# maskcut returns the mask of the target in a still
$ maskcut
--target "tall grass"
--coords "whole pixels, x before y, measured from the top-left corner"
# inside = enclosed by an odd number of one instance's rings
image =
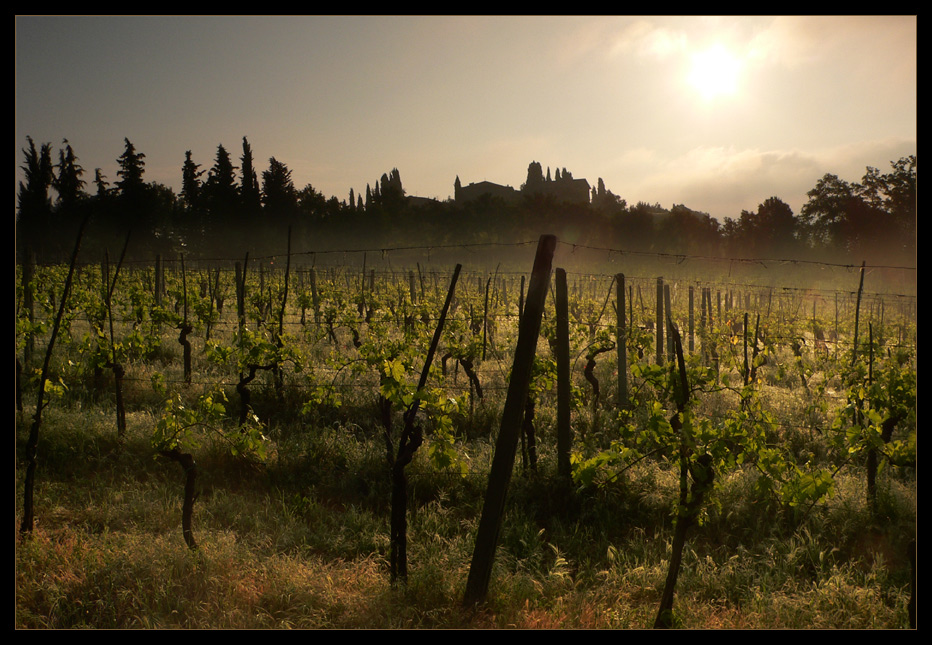
[[[643,461],[617,483],[588,491],[572,490],[556,477],[555,455],[545,447],[537,473],[515,470],[487,604],[475,610],[461,606],[491,453],[488,440],[469,441],[471,473],[465,477],[433,471],[421,455],[410,465],[409,576],[407,586],[392,588],[387,568],[389,479],[382,442],[375,430],[348,423],[322,427],[284,426],[273,429],[274,455],[264,466],[247,465],[208,445],[198,455],[200,494],[195,505],[194,530],[201,548],[190,553],[181,536],[182,475],[174,464],[155,457],[148,440],[155,417],[143,410],[129,414],[127,442],[118,447],[112,414],[104,408],[50,407],[36,491],[38,524],[32,537],[15,545],[17,628],[490,628],[643,628],[652,625],[664,579],[672,535],[669,507],[675,497],[676,475],[661,463]],[[738,471],[717,490],[718,504],[690,536],[674,603],[678,626],[688,628],[905,628],[909,575],[905,539],[915,532],[916,482],[885,478],[881,524],[867,512],[862,477],[854,470],[840,477],[837,496],[802,517],[774,516],[773,507],[753,498],[753,471]]]

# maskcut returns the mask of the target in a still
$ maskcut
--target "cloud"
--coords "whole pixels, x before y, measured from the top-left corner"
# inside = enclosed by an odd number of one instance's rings
[[[687,40],[686,34],[681,31],[664,26],[657,25],[647,19],[639,19],[624,27],[616,36],[610,46],[610,53],[616,56],[631,53],[644,57],[652,57],[660,59],[664,59],[685,49]]]
[[[631,203],[660,201],[666,208],[676,203],[707,213],[719,219],[739,217],[742,210],[755,210],[760,203],[773,196],[784,200],[797,214],[807,199],[807,193],[827,172],[852,182],[860,182],[868,165],[887,171],[890,162],[915,152],[917,143],[899,139],[883,139],[812,151],[791,149],[779,150],[740,149],[721,147],[697,147],[680,156],[659,161],[654,170],[632,186],[626,196]],[[643,160],[649,160],[652,156],[642,149],[637,156]]]
[[[906,68],[915,70],[917,22],[914,16],[780,16],[772,19],[766,27],[755,34],[749,41],[749,57],[757,61],[775,64],[793,69],[830,59],[840,59],[868,70],[889,72],[889,61],[898,59]]]

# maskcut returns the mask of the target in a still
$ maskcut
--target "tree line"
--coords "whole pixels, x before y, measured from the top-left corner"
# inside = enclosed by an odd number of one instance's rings
[[[52,263],[66,257],[80,222],[90,215],[84,246],[91,255],[117,249],[130,237],[129,258],[150,259],[154,253],[183,253],[190,257],[235,257],[245,252],[278,254],[289,227],[297,246],[308,249],[383,248],[392,246],[525,241],[548,231],[567,241],[628,250],[749,258],[824,259],[912,264],[916,254],[917,162],[915,154],[892,162],[888,173],[868,166],[860,183],[851,183],[826,173],[807,194],[808,200],[797,214],[777,196],[722,222],[706,214],[675,203],[670,209],[640,201],[630,206],[598,180],[587,203],[563,201],[553,194],[522,190],[521,200],[504,200],[488,194],[466,202],[407,198],[397,167],[366,186],[364,194],[349,190],[348,198],[326,197],[309,183],[298,190],[287,165],[272,157],[261,174],[246,136],[238,159],[220,143],[211,167],[203,168],[188,150],[181,165],[181,190],[177,195],[169,186],[145,180],[145,155],[126,137],[113,183],[96,168],[90,184],[71,145],[64,139],[55,163],[51,143],[38,145],[29,137],[22,151],[24,179],[18,186],[16,221],[17,254]],[[544,180],[539,162],[530,163],[527,186]],[[572,177],[564,168],[561,178]]]

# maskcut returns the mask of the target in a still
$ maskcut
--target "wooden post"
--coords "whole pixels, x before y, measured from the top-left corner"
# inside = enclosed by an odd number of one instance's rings
[[[521,320],[513,365],[500,428],[492,461],[487,490],[465,593],[464,602],[469,605],[481,602],[487,594],[504,508],[505,499],[515,459],[517,444],[525,407],[551,270],[552,259],[556,244],[556,236],[543,234],[539,241],[529,285],[524,314]]]
[[[619,272],[616,276],[616,310],[617,314],[616,333],[617,368],[617,406],[620,409],[627,406],[627,363],[625,305],[625,275]]]
[[[694,353],[694,287],[690,284],[688,292],[688,335],[689,333],[688,344],[689,352]]]
[[[416,397],[408,410],[404,414],[404,424],[397,451],[391,464],[392,482],[390,541],[390,566],[392,582],[407,580],[407,526],[406,522],[407,502],[407,481],[404,469],[410,462],[423,440],[422,431],[414,424],[419,407],[420,400]],[[436,351],[461,269],[461,265],[457,263],[451,282],[420,376],[417,392],[422,392],[426,385],[432,361]]]
[[[47,405],[44,401],[45,385],[49,378],[51,358],[71,289],[76,263],[84,231],[91,215],[87,214],[80,225],[58,309],[47,345],[37,390],[37,404],[25,449],[26,468],[24,480],[23,516],[20,528],[21,536],[25,537],[32,533],[34,526],[34,483],[38,460],[37,450],[43,409]]]
[[[656,289],[656,318],[655,322],[656,326],[656,365],[662,365],[664,361],[664,353],[663,348],[664,339],[663,328],[665,323],[663,313],[664,288],[662,277],[658,277]]]
[[[857,295],[855,314],[854,337],[851,365],[854,365],[856,361],[857,355],[858,331],[860,307],[863,289],[865,263],[863,260],[860,271],[859,285]]]
[[[156,254],[155,263],[154,295],[156,306],[162,306],[162,298],[164,290],[164,276],[161,255]]]
[[[557,432],[558,474],[569,478],[571,474],[570,461],[571,432],[570,421],[570,404],[571,394],[570,371],[568,317],[568,298],[566,276],[565,269],[557,268],[555,272],[556,341],[557,381]]]
[[[319,325],[320,321],[320,315],[319,296],[317,288],[316,274],[316,270],[312,267],[309,272],[309,276],[312,298],[312,304],[314,311],[315,325]]]

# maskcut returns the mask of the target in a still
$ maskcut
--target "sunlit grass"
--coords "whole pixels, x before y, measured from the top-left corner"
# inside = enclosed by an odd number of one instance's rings
[[[129,416],[129,437],[121,450],[113,439],[113,419],[106,413],[61,409],[48,413],[37,490],[38,525],[32,537],[15,545],[16,587],[15,625],[20,628],[452,628],[644,628],[652,625],[666,572],[671,536],[669,509],[676,490],[676,474],[660,464],[644,461],[619,484],[587,493],[566,491],[551,477],[552,457],[544,451],[539,474],[515,472],[487,604],[465,609],[461,603],[478,521],[490,446],[481,442],[472,463],[477,470],[464,479],[430,471],[425,461],[414,460],[410,474],[409,550],[410,574],[408,585],[392,589],[387,576],[389,479],[378,439],[340,427],[289,432],[269,465],[245,468],[218,451],[205,450],[199,462],[201,491],[194,510],[198,552],[187,550],[180,529],[182,475],[175,464],[154,457],[145,437],[153,418],[140,411]],[[721,507],[690,535],[674,606],[679,626],[691,628],[904,628],[909,572],[894,530],[875,527],[867,517],[861,477],[840,477],[837,496],[795,524],[750,499],[751,472],[736,472],[719,488]],[[915,487],[892,481],[885,488],[884,513],[906,533],[915,516]]]

